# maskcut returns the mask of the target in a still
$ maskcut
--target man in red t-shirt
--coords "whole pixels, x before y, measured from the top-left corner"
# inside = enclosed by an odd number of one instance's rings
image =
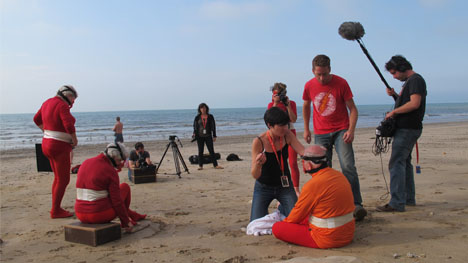
[[[346,176],[351,185],[353,193],[355,208],[354,215],[357,221],[361,220],[367,215],[367,211],[363,208],[358,175],[355,165],[354,154],[352,143],[354,139],[354,134],[358,116],[358,111],[353,100],[353,95],[349,86],[346,80],[336,75],[330,74],[331,69],[330,64],[330,58],[325,55],[317,55],[312,62],[312,71],[315,77],[307,82],[304,87],[303,100],[304,138],[307,143],[311,143],[311,133],[309,127],[311,111],[311,104],[313,104],[313,123],[315,143],[323,146],[327,148],[328,165],[332,167],[332,154],[333,146],[335,147],[343,174]]]

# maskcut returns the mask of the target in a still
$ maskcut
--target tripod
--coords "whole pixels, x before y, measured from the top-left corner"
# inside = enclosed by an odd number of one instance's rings
[[[179,159],[185,169],[185,172],[189,173],[189,171],[181,154],[175,140],[176,137],[180,144],[182,148],[183,147],[180,141],[177,136],[173,135],[172,134],[169,138],[170,142],[168,143],[163,155],[156,169],[156,173],[157,173],[170,146],[172,148],[173,156],[176,172],[176,173],[180,179],[181,178],[180,174],[181,174],[180,164],[179,163]]]

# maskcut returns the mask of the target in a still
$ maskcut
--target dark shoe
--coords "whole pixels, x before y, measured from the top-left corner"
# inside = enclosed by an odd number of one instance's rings
[[[387,204],[383,206],[378,206],[376,209],[377,212],[399,212],[399,211],[395,209],[388,204]]]
[[[416,203],[406,203],[406,206],[416,206]]]
[[[361,206],[357,205],[354,210],[353,215],[355,219],[355,221],[361,221],[363,220],[366,215],[367,217],[367,211]]]

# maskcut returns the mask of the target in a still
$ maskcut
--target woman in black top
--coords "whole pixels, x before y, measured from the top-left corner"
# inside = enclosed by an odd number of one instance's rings
[[[198,146],[198,160],[199,166],[198,170],[203,170],[203,161],[204,143],[207,146],[213,165],[215,169],[223,169],[223,167],[219,166],[216,159],[213,144],[216,140],[216,128],[215,121],[213,115],[209,114],[209,108],[207,104],[201,103],[198,107],[198,114],[195,118],[193,123],[194,131],[192,137],[196,138]]]
[[[304,148],[293,133],[288,129],[289,117],[287,113],[277,107],[273,107],[265,112],[264,119],[267,126],[268,130],[253,140],[252,147],[252,161],[251,174],[256,179],[253,196],[250,221],[260,218],[268,214],[268,208],[271,202],[275,199],[281,203],[280,212],[287,217],[297,201],[297,196],[293,186],[288,165],[288,145],[291,145],[296,152],[301,156],[304,154]]]

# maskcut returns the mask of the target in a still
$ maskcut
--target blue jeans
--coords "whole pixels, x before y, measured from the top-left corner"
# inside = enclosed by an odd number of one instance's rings
[[[288,216],[297,201],[297,196],[294,190],[292,183],[290,183],[290,186],[285,188],[281,186],[275,187],[266,185],[261,183],[256,180],[255,183],[252,204],[250,221],[266,216],[268,213],[268,208],[270,204],[274,199],[278,200],[281,204],[279,209],[282,215]]]
[[[413,205],[416,203],[415,198],[415,188],[413,166],[411,163],[411,159],[412,150],[417,140],[421,135],[423,129],[397,129],[394,136],[391,157],[389,162],[390,180],[390,185],[391,199],[389,203],[391,207],[399,211],[404,211],[406,203]]]
[[[360,191],[360,185],[356,167],[355,166],[354,152],[353,150],[352,143],[345,143],[343,139],[343,135],[348,130],[342,130],[326,134],[315,134],[315,143],[323,146],[327,148],[327,153],[328,163],[329,167],[332,167],[333,146],[335,146],[342,172],[348,180],[351,186],[353,194],[354,200],[354,205],[362,206],[362,199]]]

